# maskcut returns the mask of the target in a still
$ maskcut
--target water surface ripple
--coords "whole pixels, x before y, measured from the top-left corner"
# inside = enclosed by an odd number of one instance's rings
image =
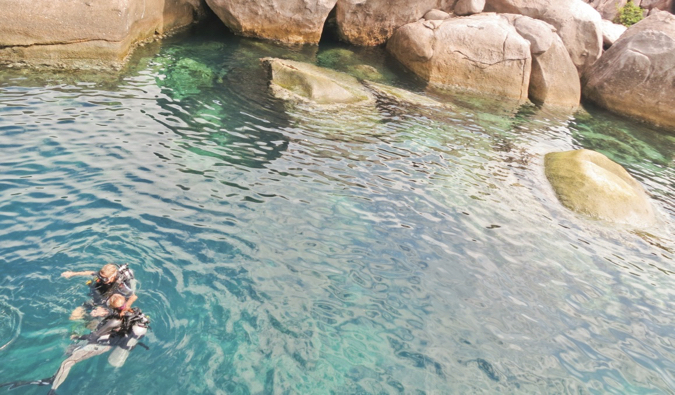
[[[36,379],[54,374],[75,331],[84,331],[83,323],[68,321],[69,312],[85,300],[84,280],[60,278],[63,270],[93,270],[107,262],[130,263],[139,281],[139,306],[153,318],[148,351],[135,349],[124,367],[115,370],[101,357],[77,365],[61,388],[64,394],[117,393],[100,382],[124,382],[125,392],[154,394],[353,393],[675,393],[673,222],[675,197],[672,135],[622,120],[589,107],[569,116],[529,106],[504,111],[425,89],[400,70],[385,66],[383,52],[323,44],[317,49],[290,49],[245,39],[186,34],[136,54],[130,67],[117,76],[49,75],[6,70],[0,72],[0,332],[0,381]],[[585,219],[560,207],[541,170],[545,152],[575,148],[594,148],[626,167],[649,191],[660,219],[653,229],[638,230]],[[331,112],[288,106],[269,96],[258,58],[279,55],[357,73],[365,63],[387,83],[456,103],[456,110],[423,110],[382,103],[368,111]],[[43,388],[25,388],[23,393],[44,393]]]

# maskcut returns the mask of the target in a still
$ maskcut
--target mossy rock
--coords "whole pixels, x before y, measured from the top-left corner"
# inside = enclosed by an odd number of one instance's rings
[[[163,81],[158,81],[158,85],[171,89],[171,94],[175,99],[179,99],[200,94],[202,90],[210,88],[213,86],[216,74],[210,67],[203,63],[193,59],[187,58],[182,58],[167,67],[166,74],[166,79]]]
[[[354,52],[348,49],[340,48],[335,48],[324,51],[317,55],[317,63],[324,67],[336,68],[346,66],[352,66],[361,63],[361,61]]]
[[[550,153],[545,156],[545,173],[561,203],[570,210],[598,219],[640,227],[652,225],[656,219],[648,197],[640,184],[620,165],[612,161],[600,153],[590,150],[581,149],[570,151]]]
[[[430,98],[402,89],[369,81],[364,81],[363,84],[375,94],[378,98],[394,102],[398,104],[410,105],[422,107],[444,107],[451,108],[453,105],[442,103]]]
[[[352,75],[356,78],[362,80],[366,80],[381,81],[385,79],[383,75],[374,67],[369,65],[363,64],[348,67],[347,72]]]
[[[271,89],[275,97],[285,100],[304,102],[310,102],[317,105],[374,104],[374,97],[357,79],[347,74],[320,67],[307,63],[275,58],[263,58],[262,62],[264,69],[267,71]]]
[[[372,61],[372,58],[368,59],[368,56],[362,56],[350,50],[341,48],[336,48],[324,51],[317,55],[317,65],[348,73],[356,78],[361,80],[382,81],[386,79],[380,70],[382,65],[375,66],[368,64],[368,60]]]

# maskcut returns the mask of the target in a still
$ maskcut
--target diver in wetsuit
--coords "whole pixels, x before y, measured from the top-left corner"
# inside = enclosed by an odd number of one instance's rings
[[[149,326],[149,319],[137,308],[130,310],[121,310],[127,300],[122,296],[116,293],[109,298],[108,305],[114,311],[102,320],[95,331],[86,336],[79,337],[78,340],[87,340],[75,348],[67,359],[63,361],[54,376],[42,380],[22,381],[0,384],[0,388],[6,386],[11,389],[30,384],[52,386],[49,394],[55,394],[56,389],[63,383],[74,364],[92,357],[113,350],[107,361],[116,368],[122,366],[128,356],[129,351],[139,344],[146,348],[148,347],[138,341],[145,335]]]
[[[61,274],[62,277],[69,278],[75,276],[96,276],[96,278],[87,282],[90,288],[90,293],[92,300],[77,308],[71,313],[70,320],[77,320],[82,319],[87,311],[94,317],[101,317],[106,315],[110,312],[103,307],[111,296],[118,293],[128,299],[125,305],[125,310],[130,310],[132,305],[137,298],[134,291],[135,287],[135,281],[133,271],[125,264],[120,266],[113,264],[106,264],[98,272],[90,271],[77,272],[67,271]]]

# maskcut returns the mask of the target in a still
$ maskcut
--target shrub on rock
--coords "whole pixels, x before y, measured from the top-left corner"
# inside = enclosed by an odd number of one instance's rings
[[[624,6],[620,8],[616,17],[616,21],[621,24],[627,27],[631,26],[643,19],[643,10],[639,7],[629,0]]]

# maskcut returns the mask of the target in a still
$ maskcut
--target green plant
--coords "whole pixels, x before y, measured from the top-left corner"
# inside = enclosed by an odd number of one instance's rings
[[[633,3],[632,0],[629,0],[624,6],[620,8],[617,16],[616,21],[627,27],[628,27],[638,22],[643,19],[643,10],[638,6]]]

